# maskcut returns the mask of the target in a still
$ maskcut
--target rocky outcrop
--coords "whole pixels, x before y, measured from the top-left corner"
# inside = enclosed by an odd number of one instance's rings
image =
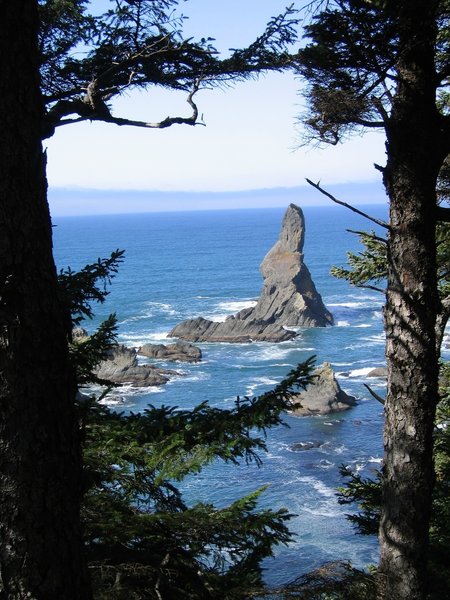
[[[367,374],[367,377],[382,378],[386,378],[387,376],[387,368],[385,367],[377,367],[373,369]]]
[[[176,343],[167,345],[159,344],[146,344],[137,350],[138,354],[146,357],[160,360],[195,363],[200,361],[202,357],[202,352],[199,348],[187,342],[181,341],[177,341]]]
[[[298,416],[324,415],[330,413],[344,411],[356,405],[356,399],[343,391],[340,386],[329,363],[324,363],[322,367],[318,368],[314,373],[316,377],[311,385],[308,386],[307,390],[299,394],[293,398],[293,402],[299,402],[302,406],[291,413]]]
[[[159,368],[149,365],[139,365],[138,363],[136,350],[120,345],[109,350],[107,354],[107,358],[101,362],[95,373],[99,379],[105,380],[119,384],[129,384],[135,387],[146,387],[162,385],[168,382],[171,376],[180,375],[175,371]]]
[[[279,239],[262,261],[260,268],[264,280],[262,292],[256,305],[227,318],[224,322],[213,322],[200,317],[182,322],[169,333],[169,337],[175,337],[194,342],[209,341],[213,342],[284,341],[296,336],[296,332],[289,328],[308,327],[321,327],[332,324],[333,318],[324,305],[321,296],[317,291],[303,259],[303,249],[305,234],[305,223],[302,210],[296,205],[291,204],[285,213]]]

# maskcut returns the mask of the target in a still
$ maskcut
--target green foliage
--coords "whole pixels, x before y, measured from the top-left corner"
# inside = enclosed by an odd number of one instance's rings
[[[262,588],[262,560],[272,555],[274,546],[288,543],[291,538],[287,524],[292,515],[285,510],[257,509],[257,503],[264,487],[220,509],[207,502],[188,506],[176,484],[187,477],[194,477],[208,464],[219,459],[236,465],[241,461],[261,463],[260,453],[265,450],[267,428],[283,424],[283,412],[297,407],[295,396],[312,382],[313,357],[294,368],[276,388],[257,397],[237,398],[233,409],[220,409],[203,402],[192,410],[163,406],[150,406],[142,412],[126,414],[111,410],[94,398],[81,400],[77,408],[83,436],[83,456],[85,489],[82,512],[86,549],[97,600],[171,598],[229,600],[248,597],[254,591]],[[107,294],[106,286],[117,272],[123,253],[117,250],[107,259],[101,259],[77,272],[68,269],[61,271],[59,280],[63,299],[72,312],[74,325],[79,325],[84,318],[92,317],[91,302],[104,302]],[[70,346],[80,385],[99,381],[91,372],[115,341],[115,316],[111,315],[91,336],[74,339]]]
[[[431,589],[431,599],[440,600],[448,595],[450,591],[450,569],[448,563],[448,549],[450,545],[450,363],[446,363],[441,366],[441,379],[440,400],[437,410],[434,438],[435,485],[433,494],[432,513],[430,525],[430,539],[429,562]],[[346,516],[355,526],[358,533],[365,535],[376,535],[378,531],[382,494],[381,489],[382,473],[378,471],[374,478],[366,477],[353,473],[343,466],[340,473],[347,479],[344,487],[340,488],[338,492],[338,501],[342,504],[356,504],[360,512]]]
[[[369,233],[365,232],[358,233],[360,241],[365,249],[357,254],[350,252],[347,253],[347,258],[350,268],[346,269],[339,267],[332,267],[331,274],[340,279],[346,279],[350,283],[358,287],[364,287],[374,289],[374,285],[386,280],[387,274],[387,263],[386,259],[387,245],[385,240],[376,236],[374,232]]]
[[[95,383],[109,387],[114,387],[115,384],[99,378],[93,373],[97,366],[106,358],[108,349],[116,343],[117,320],[115,314],[110,314],[108,318],[103,321],[92,335],[73,339],[69,343],[69,351],[72,362],[75,366],[76,370],[78,384],[83,385]]]
[[[307,82],[308,113],[301,119],[307,128],[306,142],[311,139],[328,144],[336,144],[352,133],[361,131],[367,128],[381,128],[388,124],[396,83],[395,64],[402,49],[399,42],[402,3],[364,0],[330,0],[324,4],[323,10],[313,14],[311,21],[304,26],[304,37],[308,40],[304,48],[299,51],[297,67],[299,73]],[[448,112],[448,72],[450,52],[449,19],[448,0],[440,0],[436,7],[439,32],[436,54],[436,74],[440,97],[439,106],[443,113]]]
[[[347,515],[348,520],[353,523],[360,534],[367,535],[377,535],[380,516],[380,509],[382,500],[381,481],[381,473],[377,471],[374,478],[364,477],[358,473],[354,473],[345,466],[341,466],[340,471],[341,475],[347,478],[345,486],[338,489],[338,503],[345,505],[357,505],[361,512]]]
[[[102,14],[95,14],[96,3],[81,0],[40,0],[41,29],[40,34],[42,90],[47,109],[44,137],[52,136],[56,127],[86,120],[96,120],[123,125],[146,127],[168,127],[174,124],[197,124],[198,112],[192,98],[199,89],[246,79],[266,70],[283,70],[292,62],[287,48],[296,40],[296,11],[290,6],[279,16],[271,19],[262,35],[245,49],[233,51],[228,58],[220,60],[209,36],[198,40],[186,39],[183,34],[184,16],[178,10],[179,0],[111,0]],[[187,101],[192,109],[192,115],[185,117],[168,117],[157,124],[114,116],[112,101],[126,91],[137,90],[149,90],[152,86],[187,92]]]
[[[250,597],[254,598],[261,597],[265,600],[375,600],[375,579],[373,574],[356,569],[346,562],[337,561],[326,564],[300,577],[287,586],[277,590],[271,590],[270,594],[264,593],[256,593]]]
[[[311,137],[325,143],[336,144],[351,131],[362,127],[379,125],[380,113],[389,102],[392,85],[389,76],[396,54],[397,29],[392,19],[380,14],[378,3],[361,0],[338,0],[327,3],[325,9],[314,16],[310,24],[305,25],[305,38],[312,40],[299,53],[299,72],[308,82],[307,96],[310,109],[305,121]]]
[[[123,260],[124,251],[116,250],[106,259],[99,259],[94,263],[87,265],[79,271],[73,271],[70,267],[66,269],[61,269],[58,278],[61,298],[71,315],[71,321],[68,327],[69,349],[72,362],[75,366],[79,385],[95,383],[111,386],[110,382],[101,381],[93,372],[98,365],[105,357],[107,351],[116,341],[116,317],[113,313],[102,323],[92,335],[86,336],[73,337],[72,332],[73,327],[77,327],[84,319],[93,317],[92,302],[103,303],[109,293],[107,287],[118,272],[119,267]]]
[[[61,296],[63,301],[70,311],[73,326],[77,326],[86,318],[92,319],[93,315],[91,304],[93,302],[104,303],[108,294],[107,286],[117,273],[120,265],[123,261],[124,254],[124,250],[116,250],[106,259],[98,259],[97,262],[87,265],[79,271],[74,271],[69,267],[60,271],[59,276],[59,284]]]
[[[255,510],[262,488],[222,509],[200,503],[188,508],[174,483],[197,473],[206,465],[218,459],[237,464],[239,459],[261,461],[258,453],[265,448],[264,434],[267,428],[282,423],[282,411],[294,407],[292,400],[294,394],[305,387],[311,379],[312,359],[294,369],[274,390],[258,397],[237,399],[233,409],[211,408],[206,401],[190,412],[173,407],[151,407],[138,414],[120,414],[98,404],[95,400],[79,407],[85,437],[84,454],[86,485],[83,514],[87,551],[100,597],[158,598],[156,591],[165,588],[166,597],[193,598],[245,598],[251,589],[261,586],[261,561],[271,555],[275,545],[291,540],[286,524],[291,516],[284,510]]]

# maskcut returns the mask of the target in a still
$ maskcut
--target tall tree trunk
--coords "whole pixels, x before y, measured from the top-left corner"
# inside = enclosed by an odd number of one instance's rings
[[[387,127],[387,164],[384,174],[384,181],[390,200],[390,219],[387,302],[385,312],[388,385],[386,404],[385,447],[383,474],[383,509],[380,530],[380,597],[384,600],[424,600],[426,595],[426,571],[429,523],[433,483],[432,434],[438,394],[438,361],[435,328],[439,304],[436,279],[435,216],[437,175],[444,156],[440,139],[439,118],[435,102],[434,40],[436,35],[435,2],[428,0],[408,0],[397,4],[401,48],[397,64],[398,83],[390,122]]]
[[[67,350],[67,318],[58,300],[56,272],[52,256],[51,224],[46,197],[45,159],[40,141],[43,111],[39,87],[37,41],[37,0],[0,0],[0,309],[0,597],[10,600],[83,600],[91,598],[82,547],[79,514],[81,491],[81,463],[78,431],[74,410],[75,381]]]

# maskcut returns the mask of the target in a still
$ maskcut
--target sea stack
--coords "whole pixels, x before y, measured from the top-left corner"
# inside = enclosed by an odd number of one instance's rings
[[[333,324],[332,314],[324,306],[321,296],[317,291],[303,257],[303,248],[305,236],[305,222],[303,212],[298,206],[290,204],[284,216],[280,235],[278,240],[262,261],[260,268],[264,280],[262,292],[256,305],[229,317],[223,322],[213,322],[200,317],[182,322],[169,333],[169,337],[175,337],[194,342],[237,342],[264,341],[279,342],[295,337],[296,332],[289,328],[308,327],[322,327]]]

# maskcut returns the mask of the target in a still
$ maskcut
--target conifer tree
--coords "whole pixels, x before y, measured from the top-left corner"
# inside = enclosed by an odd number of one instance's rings
[[[264,487],[219,510],[210,503],[186,504],[176,483],[198,473],[211,462],[219,460],[236,464],[240,461],[261,463],[260,453],[266,450],[265,437],[267,428],[282,424],[282,412],[295,408],[294,397],[312,382],[312,358],[290,372],[284,380],[271,391],[254,398],[237,398],[233,409],[212,408],[205,401],[192,410],[183,410],[177,407],[149,407],[143,412],[126,414],[117,412],[99,404],[98,398],[83,395],[78,405],[78,415],[83,431],[83,458],[86,490],[83,498],[82,519],[87,556],[93,580],[95,599],[172,598],[199,600],[203,598],[232,599],[245,598],[263,588],[261,562],[272,554],[274,546],[291,541],[287,523],[291,516],[285,510],[257,509],[257,501]],[[103,302],[109,292],[104,286],[115,274],[124,254],[117,250],[107,259],[101,259],[77,272],[67,268],[59,273],[59,282],[64,302],[70,307],[74,327],[93,315],[92,302]],[[71,344],[71,354],[79,385],[109,384],[98,380],[94,370],[115,342],[115,316],[111,316],[88,338],[75,338]]]
[[[385,414],[382,518],[379,531],[381,553],[378,581],[379,599],[424,600],[427,592],[427,564],[429,525],[434,475],[432,461],[433,447],[432,436],[438,396],[438,347],[435,326],[442,309],[437,283],[435,230],[438,220],[448,221],[448,209],[437,206],[437,178],[450,150],[450,126],[446,89],[449,71],[448,2],[444,0],[335,0],[325,3],[306,28],[306,35],[310,40],[299,54],[299,70],[309,83],[307,93],[309,112],[305,120],[312,138],[335,145],[351,132],[367,129],[383,129],[386,136],[386,166],[376,166],[381,171],[390,206],[389,222],[385,224],[388,238],[385,321],[388,380]]]
[[[228,60],[219,60],[208,37],[197,42],[182,38],[182,19],[173,18],[176,0],[114,0],[104,15],[93,14],[91,3],[84,0],[0,0],[0,130],[0,153],[2,169],[0,191],[0,596],[10,600],[89,600],[91,593],[83,551],[79,516],[83,477],[80,448],[80,434],[75,412],[76,379],[69,353],[71,322],[68,306],[59,291],[52,251],[51,224],[46,195],[46,159],[40,140],[53,134],[56,128],[86,120],[100,120],[111,124],[155,128],[198,123],[198,110],[193,98],[203,85],[218,85],[252,76],[265,69],[283,69],[289,62],[287,46],[295,37],[292,9],[270,21],[266,31],[247,48],[234,51]],[[151,90],[153,85],[186,92],[190,115],[170,117],[158,123],[136,121],[113,115],[112,99],[129,89]]]

